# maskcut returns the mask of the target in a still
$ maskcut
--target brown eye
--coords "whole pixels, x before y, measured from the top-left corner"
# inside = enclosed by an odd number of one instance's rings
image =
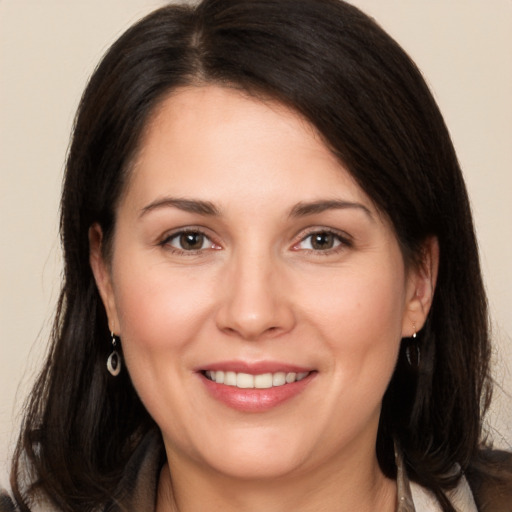
[[[205,236],[201,233],[197,232],[187,232],[179,235],[179,244],[180,248],[184,250],[189,251],[199,250],[203,248],[205,240]]]
[[[199,231],[183,231],[174,234],[164,239],[161,243],[162,246],[166,246],[181,252],[193,252],[216,248],[215,244],[203,233]]]
[[[335,246],[336,238],[332,233],[328,233],[324,232],[325,233],[316,233],[311,236],[311,245],[312,249],[317,250],[327,250],[332,248]]]
[[[320,253],[328,253],[332,250],[340,249],[344,246],[349,247],[351,246],[350,242],[344,237],[334,232],[328,231],[320,231],[312,232],[303,238],[298,244],[294,246],[294,250],[303,250],[312,251]]]

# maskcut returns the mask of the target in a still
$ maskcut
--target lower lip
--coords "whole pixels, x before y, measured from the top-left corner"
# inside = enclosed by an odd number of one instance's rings
[[[217,400],[231,408],[243,412],[264,412],[270,410],[300,394],[310,383],[313,379],[316,372],[311,372],[308,376],[301,380],[292,383],[265,389],[244,389],[217,383],[208,379],[202,373],[200,376],[210,394]]]

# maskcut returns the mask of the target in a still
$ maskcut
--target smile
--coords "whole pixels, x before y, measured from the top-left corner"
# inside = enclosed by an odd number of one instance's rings
[[[206,378],[218,384],[235,387],[242,389],[266,389],[283,386],[287,384],[291,384],[302,380],[308,376],[311,372],[285,372],[265,373],[253,375],[248,373],[229,371],[209,371],[204,372]]]
[[[196,371],[210,396],[232,409],[246,413],[262,413],[291,400],[302,393],[313,384],[318,374],[317,370],[275,362],[263,362],[251,364],[238,361],[230,361],[213,365]]]

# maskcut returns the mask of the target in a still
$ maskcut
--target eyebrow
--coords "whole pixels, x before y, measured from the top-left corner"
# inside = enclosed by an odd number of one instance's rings
[[[290,213],[290,217],[301,217],[321,213],[328,210],[339,209],[355,209],[360,210],[366,214],[371,220],[374,220],[374,216],[368,207],[360,203],[341,200],[319,200],[321,201],[307,202],[300,202],[291,209]]]
[[[165,197],[154,201],[143,208],[140,213],[139,218],[150,212],[158,209],[172,207],[188,212],[208,216],[217,216],[221,213],[211,202],[207,201],[196,200],[181,198],[177,198]]]
[[[196,200],[183,198],[179,198],[165,197],[154,201],[142,208],[139,216],[141,217],[150,212],[159,209],[173,207],[188,212],[208,216],[220,216],[220,211],[214,204],[209,201]],[[312,202],[300,202],[293,207],[290,211],[289,217],[304,217],[310,215],[318,214],[328,210],[339,209],[357,209],[363,211],[372,221],[374,218],[371,211],[364,204],[342,200],[320,200]]]

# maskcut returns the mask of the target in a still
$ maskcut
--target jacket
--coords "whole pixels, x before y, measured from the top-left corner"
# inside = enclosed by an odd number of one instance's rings
[[[132,455],[119,484],[120,495],[119,506],[109,503],[101,512],[127,511],[134,512],[154,512],[155,508],[157,488],[160,470],[165,459],[159,435],[153,433],[147,435]],[[458,512],[512,512],[512,488],[501,488],[496,481],[473,477],[471,488],[466,478],[462,477],[457,487],[446,494]],[[408,479],[400,452],[397,449],[395,455],[397,467],[397,503],[396,512],[442,512],[442,510],[431,492]],[[16,508],[6,492],[0,493],[0,512],[16,512]],[[503,460],[512,467],[512,454],[505,452],[495,452]],[[42,504],[33,512],[59,512],[47,504]]]

